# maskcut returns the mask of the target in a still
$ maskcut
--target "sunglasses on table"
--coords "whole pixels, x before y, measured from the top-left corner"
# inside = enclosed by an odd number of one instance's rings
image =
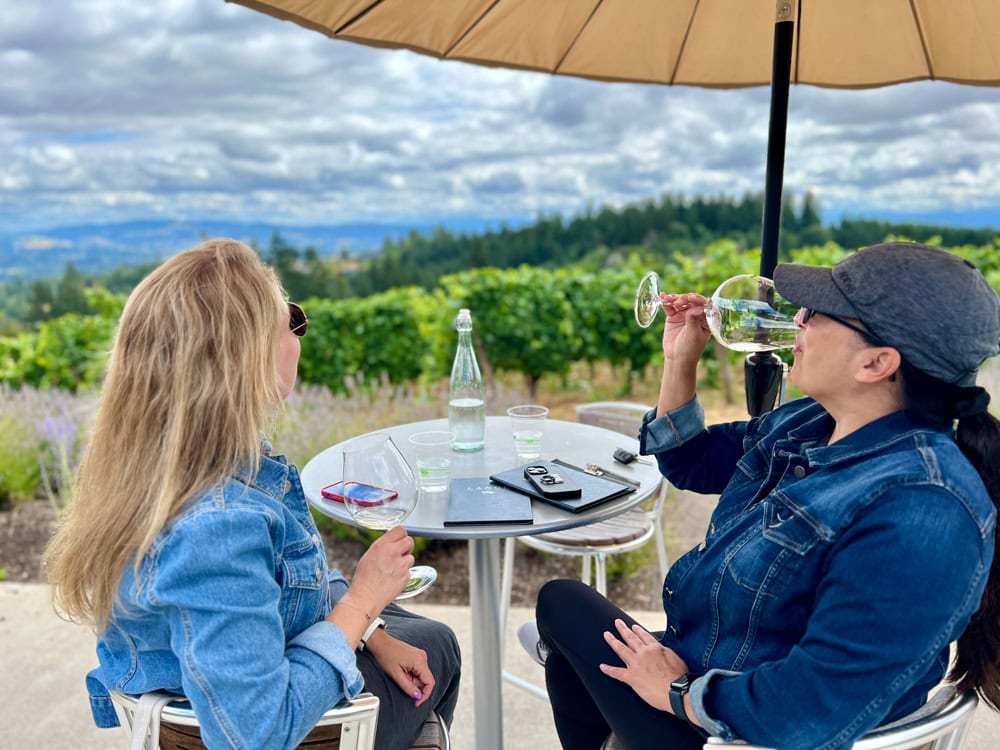
[[[799,324],[805,324],[817,314],[819,314],[859,334],[869,345],[878,347],[885,345],[870,332],[859,326],[851,323],[839,316],[802,307],[797,315]]]
[[[294,335],[301,337],[305,335],[308,327],[308,319],[305,312],[302,307],[297,304],[292,302],[288,302],[289,316],[289,328]]]

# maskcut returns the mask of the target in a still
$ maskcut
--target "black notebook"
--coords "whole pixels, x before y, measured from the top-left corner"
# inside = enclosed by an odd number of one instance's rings
[[[482,524],[529,524],[533,521],[531,498],[524,494],[513,491],[484,477],[468,479],[451,479],[450,492],[443,524],[447,526]]]
[[[540,461],[531,461],[532,465],[544,465],[551,471],[564,474],[582,488],[581,497],[564,499],[546,497],[537,491],[524,476],[524,465],[490,476],[494,481],[537,499],[574,513],[582,512],[607,501],[635,491],[636,488],[608,478],[590,474],[576,467],[561,461]]]

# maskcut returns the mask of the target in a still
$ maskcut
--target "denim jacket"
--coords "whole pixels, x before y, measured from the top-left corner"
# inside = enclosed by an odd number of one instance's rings
[[[107,629],[97,639],[98,666],[86,678],[97,726],[118,726],[107,690],[136,694],[158,689],[186,694],[195,709],[206,746],[261,749],[295,747],[325,712],[343,698],[357,694],[363,683],[351,646],[342,631],[324,618],[348,587],[342,575],[327,568],[325,551],[307,507],[297,470],[280,457],[263,456],[256,476],[245,473],[225,480],[188,504],[161,532],[140,565],[138,583],[128,563],[118,590],[120,598]]]
[[[662,473],[678,488],[720,495],[704,541],[672,565],[662,588],[667,627],[662,642],[679,653],[696,675],[690,692],[694,713],[709,733],[785,750],[831,750],[847,746],[870,729],[916,709],[947,668],[949,643],[958,637],[979,605],[992,559],[995,509],[979,476],[959,450],[949,430],[938,430],[902,411],[881,418],[828,446],[834,420],[815,400],[798,399],[752,421],[706,427],[697,399],[662,417],[646,414],[640,436],[641,451],[656,456]]]

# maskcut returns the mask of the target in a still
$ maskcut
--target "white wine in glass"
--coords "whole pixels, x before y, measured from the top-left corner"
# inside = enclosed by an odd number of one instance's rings
[[[343,447],[343,483],[339,491],[344,503],[355,522],[366,528],[384,531],[401,524],[412,512],[418,499],[418,491],[413,472],[388,433],[372,433],[347,441]],[[396,599],[406,599],[423,592],[436,580],[437,572],[432,566],[416,566],[410,569],[410,581]]]
[[[792,348],[799,328],[793,320],[799,308],[778,295],[770,278],[752,275],[738,275],[723,282],[715,291],[705,307],[706,320],[712,334],[719,343],[730,349],[746,352],[759,352]],[[651,325],[661,307],[658,273],[651,271],[642,278],[636,293],[634,311],[637,324],[645,329]]]

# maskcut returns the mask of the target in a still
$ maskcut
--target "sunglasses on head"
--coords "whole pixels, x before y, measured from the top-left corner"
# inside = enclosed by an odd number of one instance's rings
[[[308,319],[305,312],[302,307],[297,304],[292,302],[288,302],[289,316],[289,328],[294,335],[301,337],[305,335],[308,327]]]
[[[818,313],[851,330],[857,333],[871,346],[885,346],[872,333],[838,316],[824,312],[820,313],[815,310],[803,307],[800,311],[800,323],[805,324]]]

